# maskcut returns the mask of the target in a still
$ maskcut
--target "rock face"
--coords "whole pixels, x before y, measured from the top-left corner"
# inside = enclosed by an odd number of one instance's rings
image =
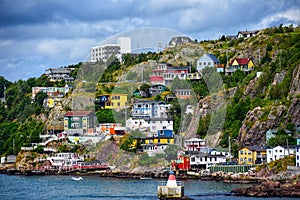
[[[259,120],[264,114],[266,112],[259,107],[257,107],[250,111],[248,112],[240,130],[237,140],[241,144],[248,146],[256,145],[260,146],[264,144],[266,140],[266,135],[264,134],[266,130],[266,122],[260,122]]]
[[[253,186],[248,188],[244,188],[234,189],[232,192],[237,196],[242,196],[261,197],[300,197],[300,181],[299,181],[295,183],[283,183],[283,184],[277,181],[276,182],[272,181],[266,181],[261,184],[257,186]]]
[[[283,105],[279,102],[267,108],[262,108],[258,107],[248,112],[243,123],[238,136],[237,141],[244,146],[251,145],[265,145],[266,137],[266,130],[271,129],[280,128],[281,125],[284,126],[288,123],[292,123],[296,125],[300,124],[300,65],[295,68],[290,86],[289,98],[290,98],[292,102],[290,106]],[[250,97],[255,97],[256,93],[252,88],[254,88],[255,80],[253,80],[248,86],[245,91],[243,95],[250,95]],[[274,77],[273,84],[278,84],[282,82],[287,72],[283,70]]]

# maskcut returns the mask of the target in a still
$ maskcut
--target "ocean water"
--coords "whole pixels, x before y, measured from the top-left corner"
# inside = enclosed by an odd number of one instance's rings
[[[154,200],[158,199],[157,194],[158,179],[149,180],[129,179],[122,179],[93,176],[83,176],[83,180],[79,181],[72,180],[72,176],[13,176],[2,174],[0,176],[0,200],[7,200],[18,199],[27,200],[61,199],[84,200],[93,200],[97,199],[104,200],[127,200],[131,199],[138,200]],[[185,195],[195,199],[195,200],[202,199],[218,200],[223,199],[227,200],[235,199],[239,200],[243,199],[252,200],[263,199],[261,198],[256,198],[236,197],[231,195],[230,191],[235,188],[248,186],[247,185],[233,184],[227,184],[219,182],[210,181],[188,180],[184,180],[185,190]],[[278,200],[283,198],[268,198],[268,200]],[[291,197],[289,200],[293,200]]]

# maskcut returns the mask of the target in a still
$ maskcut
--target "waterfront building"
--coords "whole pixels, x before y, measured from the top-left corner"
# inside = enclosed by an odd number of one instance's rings
[[[243,147],[239,149],[238,154],[238,164],[244,164],[248,165],[264,163],[267,161],[266,148],[267,147],[259,146],[246,146],[248,147]]]
[[[277,146],[273,148],[268,148],[267,151],[267,161],[268,163],[274,161],[291,155],[295,155],[296,146]]]

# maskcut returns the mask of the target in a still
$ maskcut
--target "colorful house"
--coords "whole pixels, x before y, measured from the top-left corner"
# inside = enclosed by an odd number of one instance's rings
[[[121,109],[126,107],[127,103],[127,94],[104,94],[102,95],[98,95],[96,99],[95,100],[95,104],[99,105],[101,108],[110,109]]]
[[[226,74],[230,74],[236,72],[234,71],[239,70],[247,72],[252,71],[254,69],[254,65],[253,61],[249,58],[234,58],[228,63],[228,67],[225,70]]]
[[[94,112],[90,111],[68,111],[64,116],[64,131],[66,131],[68,135],[76,134],[81,135],[85,135],[89,133],[93,133],[96,123],[96,116]]]
[[[178,156],[177,160],[173,160],[171,163],[171,165],[174,171],[179,170],[189,170],[191,169],[190,160],[190,155],[188,155],[181,151],[178,152]]]
[[[239,149],[238,156],[238,163],[241,164],[251,165],[254,164],[264,163],[267,161],[266,148],[267,147],[255,146],[249,146]]]
[[[193,152],[198,152],[203,151],[207,149],[207,141],[202,139],[196,138],[193,138],[186,140],[184,145],[186,150],[186,151]]]
[[[166,90],[166,86],[162,84],[153,84],[155,85],[151,85],[150,89],[149,87],[149,92],[151,96],[155,96],[160,94]]]
[[[170,104],[166,104],[166,103],[162,101],[142,100],[138,100],[134,102],[133,105],[131,116],[134,118],[168,118],[168,113],[170,110],[172,105]]]
[[[210,54],[206,53],[202,55],[197,61],[197,71],[200,72],[205,68],[208,67],[213,67],[218,68],[220,65],[220,61],[212,54]]]
[[[125,132],[125,128],[124,126],[123,128],[121,123],[101,123],[103,124],[99,124],[99,131],[104,134],[117,135],[123,135],[127,132]]]
[[[192,89],[176,89],[175,94],[178,99],[190,99],[192,96]]]
[[[277,146],[273,148],[268,148],[267,151],[267,161],[268,163],[274,161],[291,155],[295,155],[296,146]]]
[[[141,144],[141,151],[143,152],[147,152],[149,156],[152,156],[158,153],[164,153],[164,151],[167,147],[169,145],[174,144],[174,137],[164,136],[160,136],[135,138],[136,142]]]
[[[162,84],[168,86],[172,84],[173,80],[177,77],[182,80],[186,80],[188,72],[189,73],[191,69],[191,67],[189,66],[173,66],[169,64],[165,63],[160,63],[153,71],[153,73],[149,75],[150,81],[153,84]]]

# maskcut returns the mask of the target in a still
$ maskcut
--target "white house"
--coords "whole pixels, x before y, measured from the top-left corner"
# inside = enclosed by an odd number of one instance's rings
[[[207,141],[202,139],[196,138],[193,138],[186,140],[184,145],[186,149],[186,151],[195,152],[200,152],[200,151],[204,152],[204,149],[207,153]]]
[[[218,68],[220,65],[220,61],[212,54],[211,54],[206,53],[202,55],[197,61],[197,71],[199,72],[203,70],[204,68],[209,67],[213,67]]]
[[[126,120],[126,127],[131,130],[147,131],[151,132],[149,136],[151,136],[159,130],[173,130],[173,121],[172,119],[164,118],[153,118],[149,119],[137,118],[128,118],[130,119]]]
[[[211,166],[216,164],[225,163],[226,161],[226,157],[223,155],[212,155],[209,153],[200,153],[196,154],[192,154],[190,158],[190,164],[192,169],[207,169]]]
[[[137,100],[139,101],[134,102],[131,115],[134,118],[168,118],[168,112],[169,112],[172,105],[171,104],[167,104],[164,102],[160,101],[142,100]]]
[[[275,146],[277,147],[267,149],[267,161],[268,163],[279,159],[283,158],[292,154],[294,155],[295,153],[295,147],[293,146],[288,147],[284,146]]]

